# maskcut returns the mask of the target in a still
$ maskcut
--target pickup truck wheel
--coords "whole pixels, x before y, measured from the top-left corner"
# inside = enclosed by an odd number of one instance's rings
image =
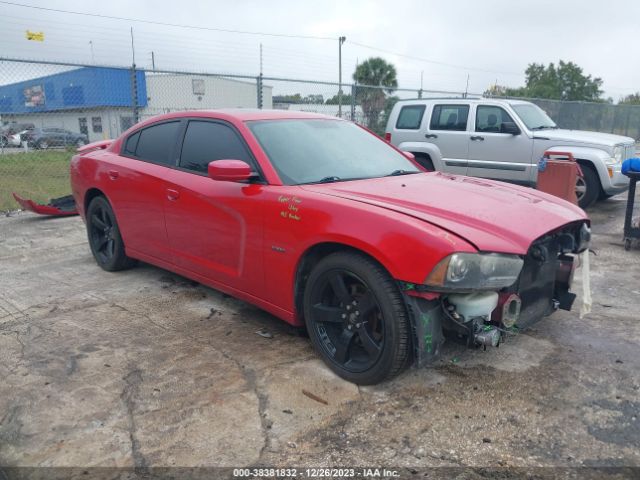
[[[123,241],[121,237],[114,213],[108,201],[103,196],[99,196],[92,199],[87,210],[87,232],[91,251],[96,261],[101,268],[107,271],[116,271],[129,268],[135,264],[136,261],[126,256]]]
[[[388,273],[379,265],[365,256],[349,252],[337,252],[326,257],[318,263],[309,276],[304,293],[304,317],[312,344],[325,362],[336,374],[349,381],[362,385],[375,384],[399,374],[407,363],[409,352],[409,327],[407,313],[398,287]]]
[[[593,168],[585,164],[581,164],[581,168],[583,173],[583,177],[578,177],[576,181],[576,194],[579,206],[583,209],[586,209],[595,203],[599,197],[601,189],[600,186],[600,181],[596,172]]]

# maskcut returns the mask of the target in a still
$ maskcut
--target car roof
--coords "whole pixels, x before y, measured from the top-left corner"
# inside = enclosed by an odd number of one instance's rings
[[[154,117],[150,120],[154,121],[188,117],[218,118],[230,120],[233,119],[241,121],[264,120],[289,119],[330,119],[339,120],[339,118],[326,115],[308,112],[268,109],[229,108],[225,109],[205,110],[190,110],[175,112]]]
[[[476,98],[448,97],[441,97],[439,98],[405,99],[397,101],[397,104],[414,104],[421,105],[436,102],[440,103],[444,102],[451,103],[468,103],[481,104],[485,103],[517,105],[531,104],[531,102],[524,100],[500,98],[488,97]]]

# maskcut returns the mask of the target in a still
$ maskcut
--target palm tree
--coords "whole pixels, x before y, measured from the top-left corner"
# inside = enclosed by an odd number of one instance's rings
[[[361,103],[365,118],[365,122],[368,127],[374,131],[378,131],[379,117],[385,106],[386,95],[392,93],[397,86],[396,70],[394,66],[383,59],[379,57],[372,57],[357,66],[353,76],[354,81],[358,84],[356,91],[356,100]],[[365,88],[367,87],[379,87],[377,88]]]

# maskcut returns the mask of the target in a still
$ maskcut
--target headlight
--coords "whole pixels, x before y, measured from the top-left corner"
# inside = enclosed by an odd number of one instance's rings
[[[455,253],[442,260],[427,277],[425,284],[437,290],[455,291],[478,290],[498,290],[502,288],[511,286],[517,279],[523,266],[523,259],[518,256],[488,253]]]
[[[615,164],[620,164],[623,160],[623,156],[624,148],[621,146],[615,146],[613,150],[612,162]]]

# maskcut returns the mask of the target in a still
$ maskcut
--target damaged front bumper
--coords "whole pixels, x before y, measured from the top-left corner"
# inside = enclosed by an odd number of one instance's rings
[[[420,367],[429,364],[437,358],[445,339],[444,331],[452,331],[466,340],[468,346],[497,346],[505,333],[523,330],[559,309],[571,310],[576,297],[570,290],[575,270],[579,265],[579,253],[587,251],[590,239],[590,232],[586,222],[567,226],[546,235],[533,242],[523,260],[523,266],[516,282],[511,286],[498,291],[454,292],[431,292],[428,286],[400,283],[412,322],[414,355],[415,364]]]
[[[41,204],[37,203],[32,200],[24,198],[13,192],[13,197],[19,204],[23,210],[27,210],[41,215],[56,216],[66,216],[77,215],[78,213],[75,201],[72,195],[51,199],[48,204]]]

